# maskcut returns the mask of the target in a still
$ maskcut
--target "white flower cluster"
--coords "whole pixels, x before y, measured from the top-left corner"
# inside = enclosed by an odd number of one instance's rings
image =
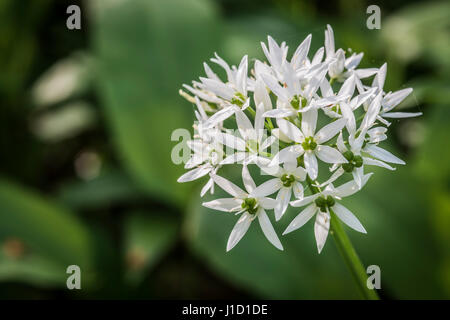
[[[383,90],[387,67],[385,63],[381,68],[357,69],[364,53],[354,53],[348,57],[343,49],[335,50],[333,30],[329,25],[325,33],[325,44],[310,59],[308,55],[311,41],[311,34],[299,45],[289,61],[288,48],[284,42],[279,46],[269,35],[268,44],[260,43],[268,62],[255,60],[253,69],[248,72],[248,59],[245,55],[238,66],[230,66],[216,54],[211,61],[224,69],[227,80],[223,80],[204,62],[205,76],[185,87],[191,94],[180,90],[180,94],[196,105],[195,137],[187,143],[193,153],[184,167],[190,170],[179,178],[179,182],[191,181],[208,175],[209,179],[201,192],[202,197],[208,190],[213,194],[215,184],[232,196],[203,203],[205,207],[227,212],[232,212],[240,216],[228,240],[227,251],[233,248],[245,234],[253,220],[257,219],[266,238],[277,248],[283,250],[282,245],[265,210],[274,210],[276,222],[282,217],[289,205],[296,207],[307,206],[292,221],[283,234],[291,232],[299,228],[315,216],[314,231],[319,254],[325,243],[329,230],[332,213],[354,230],[365,233],[365,229],[354,215],[337,201],[358,191],[364,186],[372,173],[365,173],[365,166],[379,166],[393,171],[391,164],[405,164],[402,160],[377,145],[385,139],[390,123],[385,119],[417,116],[421,113],[392,112],[393,108],[412,92],[411,88],[388,93]],[[216,173],[223,166],[232,164],[242,165],[242,178],[245,191]],[[269,180],[257,186],[250,175],[249,166],[259,167],[263,177],[272,176]],[[346,176],[352,179],[336,187],[332,184]],[[329,170],[322,170],[319,183],[319,162],[329,166]],[[319,130],[316,125],[320,119],[325,123]],[[233,125],[237,134],[230,133]],[[275,199],[268,197],[276,193]]]

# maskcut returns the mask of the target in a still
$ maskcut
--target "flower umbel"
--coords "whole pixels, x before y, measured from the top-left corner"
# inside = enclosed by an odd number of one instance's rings
[[[209,190],[213,195],[215,184],[229,194],[230,198],[221,198],[202,203],[205,207],[238,215],[238,219],[229,237],[226,250],[233,249],[244,236],[256,218],[267,240],[278,249],[284,249],[267,213],[273,209],[275,222],[286,216],[291,220],[283,235],[299,229],[315,216],[314,233],[319,254],[323,249],[334,220],[340,222],[361,233],[367,233],[357,216],[340,203],[341,199],[355,194],[365,186],[372,174],[366,172],[372,165],[395,171],[393,165],[406,163],[379,145],[388,138],[390,122],[386,120],[418,116],[422,113],[397,112],[393,110],[413,91],[409,88],[393,92],[385,92],[384,87],[387,71],[387,63],[378,68],[358,68],[364,53],[354,53],[348,57],[345,50],[335,48],[333,28],[327,25],[324,46],[314,53],[309,55],[312,36],[308,35],[291,56],[285,42],[279,44],[268,35],[268,43],[260,44],[268,61],[251,60],[245,55],[237,66],[231,66],[216,54],[210,61],[224,70],[225,78],[219,77],[208,64],[204,63],[205,76],[183,87],[189,92],[180,91],[181,95],[196,106],[195,137],[187,144],[192,153],[184,168],[189,170],[177,180],[183,182],[210,177],[201,192],[202,198]],[[224,177],[221,171],[224,166],[238,167],[242,172],[243,189]],[[289,207],[305,207],[296,217],[290,217]],[[249,168],[261,174],[252,178]],[[254,61],[253,68],[248,64]]]

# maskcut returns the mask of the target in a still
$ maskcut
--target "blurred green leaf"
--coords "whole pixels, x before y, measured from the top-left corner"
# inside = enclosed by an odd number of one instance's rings
[[[412,61],[422,55],[426,57],[429,64],[440,68],[444,68],[446,73],[450,68],[450,47],[447,42],[450,37],[450,21],[448,18],[450,14],[450,3],[442,1],[430,2],[426,2],[413,4],[409,5],[402,10],[387,18],[381,30],[383,39],[386,41],[388,51],[400,60],[406,62]]]
[[[58,197],[61,202],[74,209],[93,209],[106,206],[117,203],[128,201],[134,201],[141,198],[144,198],[144,192],[135,186],[132,180],[125,174],[117,170],[110,170],[103,173],[94,179],[86,181],[78,181],[66,184],[60,191]]]
[[[344,200],[343,203],[360,218],[368,233],[365,237],[350,231],[349,236],[358,246],[358,251],[366,265],[374,264],[379,266],[381,270],[382,289],[386,290],[388,297],[399,299],[425,299],[442,298],[439,281],[435,276],[442,256],[439,252],[434,239],[429,235],[433,233],[429,214],[432,209],[428,206],[426,193],[421,191],[422,181],[414,177],[411,163],[392,172],[372,167],[369,172],[374,172],[374,174],[362,191]]]
[[[167,251],[176,239],[176,231],[177,229],[176,220],[163,215],[159,215],[135,212],[128,215],[124,225],[125,245],[125,254],[127,270],[125,277],[132,284],[136,284],[140,282],[148,270],[152,268]]]
[[[32,252],[52,261],[67,266],[73,264],[79,265],[83,270],[88,271],[92,268],[92,261],[91,242],[89,233],[85,226],[72,214],[66,210],[21,187],[0,179],[0,238],[13,237],[17,238],[24,242],[26,246],[30,248]]]
[[[67,276],[66,271],[67,266],[62,265],[43,258],[38,255],[30,255],[17,259],[13,259],[4,255],[0,251],[0,281],[16,281],[25,282],[42,287],[50,287],[55,286],[60,287],[66,283]]]
[[[213,53],[221,39],[218,33],[220,23],[214,7],[208,0],[179,0],[155,1],[157,0],[117,1],[89,1],[93,19],[91,29],[93,33],[93,45],[100,62],[99,92],[118,150],[127,168],[136,180],[152,193],[169,198],[170,203],[181,206],[180,199],[184,199],[190,187],[176,182],[177,178],[184,172],[183,168],[172,163],[171,158],[171,149],[177,142],[170,142],[172,131],[177,128],[190,128],[193,118],[190,106],[177,94],[183,83],[188,83],[202,71],[202,62]]]

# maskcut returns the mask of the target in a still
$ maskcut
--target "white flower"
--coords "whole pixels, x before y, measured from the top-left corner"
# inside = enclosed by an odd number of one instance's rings
[[[272,136],[264,139],[264,119],[263,115],[264,109],[261,103],[256,110],[254,126],[242,110],[236,110],[235,114],[238,130],[242,138],[226,133],[217,133],[216,138],[223,144],[237,151],[237,152],[226,157],[221,163],[222,164],[242,163],[247,164],[261,162],[259,161],[266,162],[266,158],[261,156],[265,154],[265,150],[271,146],[275,142],[276,138]]]
[[[317,110],[313,109],[303,114],[301,125],[301,130],[291,122],[283,119],[278,119],[277,123],[281,131],[292,140],[297,143],[281,150],[272,160],[271,165],[282,163],[289,161],[295,161],[299,156],[303,155],[306,170],[311,179],[315,180],[318,175],[318,165],[316,156],[321,160],[327,163],[346,163],[347,161],[338,150],[324,144],[335,136],[345,125],[347,120],[344,117],[325,126],[316,133],[317,114]]]
[[[184,182],[194,181],[208,174],[215,174],[220,167],[220,163],[222,160],[224,155],[223,151],[223,147],[219,142],[207,143],[200,139],[195,139],[188,142],[188,146],[194,153],[188,161],[185,166],[186,169],[191,169],[176,180],[181,183]],[[212,194],[214,191],[214,181],[210,178],[201,191],[201,196],[204,196],[208,189]]]
[[[267,197],[268,194],[262,188],[257,188],[246,166],[243,166],[242,173],[242,177],[246,191],[244,191],[231,182],[220,176],[213,175],[214,182],[233,197],[231,198],[223,198],[204,203],[203,206],[221,211],[230,212],[234,212],[241,215],[234,227],[229,237],[227,245],[227,251],[231,250],[242,238],[247,231],[251,223],[254,219],[258,218],[259,223],[262,230],[267,239],[279,250],[283,250],[283,247],[267,215],[265,210],[273,209],[275,205],[275,200]]]
[[[338,135],[337,144],[338,149],[349,162],[341,165],[334,165],[331,169],[332,171],[336,170],[328,180],[320,185],[323,186],[333,182],[343,174],[347,172],[352,174],[355,181],[359,188],[361,189],[364,172],[364,165],[374,165],[392,170],[396,169],[382,161],[399,164],[405,164],[403,161],[387,151],[370,142],[378,140],[370,137],[366,140],[366,134],[374,123],[380,110],[381,102],[381,93],[376,97],[371,103],[359,129],[356,129],[356,123],[353,112],[347,104],[342,104],[341,108],[343,116],[347,119],[347,129],[349,134],[348,141],[349,148],[344,142],[342,132]],[[375,130],[379,132],[381,128],[375,128]],[[375,133],[372,130],[372,135]]]
[[[353,229],[362,233],[367,233],[362,225],[352,212],[337,202],[336,200],[352,195],[360,189],[354,181],[350,181],[334,189],[330,184],[323,192],[308,196],[301,200],[296,200],[289,203],[294,207],[302,207],[308,205],[305,209],[298,214],[284,231],[283,235],[298,229],[306,223],[316,214],[314,230],[318,252],[320,253],[324,246],[329,232],[330,224],[330,210],[332,210],[340,220]],[[368,174],[363,177],[363,185],[367,182],[372,174]]]
[[[280,47],[272,37],[268,36],[268,49],[264,42],[261,42],[262,49],[272,68],[274,72],[279,78],[281,80],[283,80],[283,71],[282,69],[286,61],[288,49],[285,42],[283,42]]]
[[[311,73],[305,74],[299,76],[298,74],[289,63],[285,63],[283,67],[284,71],[284,80],[283,85],[280,85],[279,81],[274,77],[268,74],[260,74],[264,82],[277,97],[277,109],[267,111],[263,116],[270,117],[281,118],[291,116],[295,116],[298,112],[302,113],[319,106],[313,98],[326,74],[327,68],[326,64],[322,65]]]
[[[304,168],[300,166],[297,166],[296,162],[286,162],[283,167],[275,166],[270,167],[261,165],[259,167],[266,173],[277,178],[275,178],[267,181],[258,187],[270,195],[278,191],[276,198],[276,204],[274,209],[276,221],[277,221],[283,216],[287,209],[293,192],[295,197],[299,199],[303,198],[303,187],[302,183],[306,177],[306,172]]]
[[[377,69],[373,68],[369,69],[356,69],[363,57],[363,53],[358,53],[360,54],[353,53],[349,58],[345,59],[345,51],[342,49],[335,50],[334,33],[332,27],[328,24],[325,33],[325,44],[326,60],[331,62],[329,66],[328,73],[331,79],[335,79],[341,82],[347,78],[352,75],[356,76],[358,80],[369,77],[377,72]]]

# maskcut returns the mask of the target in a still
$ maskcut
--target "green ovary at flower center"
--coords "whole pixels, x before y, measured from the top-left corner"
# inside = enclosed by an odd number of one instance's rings
[[[316,149],[317,145],[318,144],[314,141],[313,137],[306,137],[304,142],[302,142],[302,146],[305,151],[307,150],[311,150],[311,151]]]
[[[327,212],[327,208],[334,206],[335,202],[334,198],[332,196],[328,195],[327,197],[322,196],[318,197],[315,201],[316,206],[323,212]]]
[[[280,178],[282,182],[284,187],[289,187],[291,186],[294,181],[295,183],[295,177],[293,175],[289,174],[283,174],[281,178]]]
[[[304,108],[307,104],[307,100],[299,95],[295,95],[292,99],[290,103],[293,108],[297,110],[301,109],[299,108]]]
[[[241,205],[242,209],[244,209],[250,214],[256,214],[258,209],[258,204],[256,199],[254,198],[245,198]]]
[[[248,152],[253,152],[257,153],[259,150],[259,145],[258,141],[254,140],[248,140],[246,143],[246,148]]]
[[[331,111],[335,112],[339,114],[341,114],[340,106],[341,105],[337,104],[331,107]]]
[[[363,165],[363,161],[362,157],[358,155],[354,155],[351,151],[347,151],[343,153],[343,155],[348,161],[348,163],[344,163],[342,166],[343,170],[347,172],[352,172],[355,167],[358,168],[362,166]]]
[[[231,103],[240,106],[238,107],[242,107],[244,104],[246,100],[245,96],[242,93],[238,92],[237,92],[233,98],[232,97]]]

